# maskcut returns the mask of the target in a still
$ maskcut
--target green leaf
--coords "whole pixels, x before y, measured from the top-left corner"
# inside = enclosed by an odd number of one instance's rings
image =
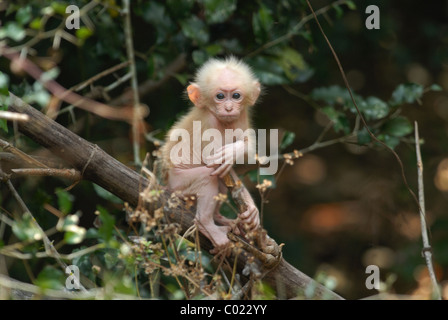
[[[192,58],[196,65],[201,65],[205,63],[205,61],[210,57],[202,50],[194,50],[192,54]]]
[[[274,22],[272,17],[271,12],[266,6],[262,4],[258,12],[253,14],[252,19],[252,25],[255,38],[258,43],[266,42],[269,37],[269,33],[272,28]]]
[[[40,78],[41,81],[44,82],[52,80],[55,80],[60,73],[60,71],[58,67],[54,67],[42,73],[42,74]],[[42,89],[42,87],[39,87],[39,89]]]
[[[69,226],[76,225],[79,223],[79,216],[75,214],[71,215],[68,215],[65,217],[59,220],[57,225],[56,228],[59,231],[66,231]]]
[[[31,12],[31,6],[26,6],[18,9],[16,15],[16,20],[20,25],[24,25],[30,21],[32,17]]]
[[[6,74],[0,71],[0,94],[7,95],[9,95],[8,87],[9,85],[9,76]]]
[[[66,2],[62,1],[58,1],[58,2],[55,1],[51,3],[51,7],[54,11],[55,12],[61,15],[65,16],[66,14],[66,9],[68,5]]]
[[[76,37],[79,39],[84,41],[85,40],[91,36],[92,36],[93,32],[93,31],[88,28],[84,26],[83,26],[76,30]]]
[[[294,142],[296,134],[293,132],[286,131],[283,136],[280,146],[280,150],[284,150],[285,149]]]
[[[350,1],[346,1],[346,3],[347,7],[351,10],[356,10],[356,8],[357,8],[355,3],[354,2],[349,0]]]
[[[333,107],[332,106],[328,106],[320,109],[329,119],[329,120],[333,122],[333,127],[336,132],[342,131],[347,134],[350,132],[350,125],[348,120],[345,114],[344,113],[337,110]]]
[[[369,144],[372,140],[370,136],[365,127],[362,128],[362,129],[357,132],[357,140],[359,145],[365,145]]]
[[[208,23],[213,24],[217,23],[221,23],[227,20],[236,9],[236,0],[202,0],[205,8],[205,16]]]
[[[0,110],[2,111],[6,111],[8,110],[9,100],[9,76],[6,74],[0,71]],[[0,119],[0,129],[1,129],[7,133],[8,131],[7,120],[5,119]]]
[[[78,244],[82,242],[86,234],[86,229],[82,227],[75,225],[70,225],[65,228],[66,231],[64,235],[64,239],[66,243],[71,244]]]
[[[409,120],[406,118],[401,116],[390,120],[390,121],[384,124],[382,132],[387,135],[394,137],[398,137],[399,138],[407,135],[413,132],[413,127]]]
[[[32,86],[32,89],[23,97],[24,101],[30,104],[34,103],[38,103],[41,107],[43,107],[47,106],[49,102],[51,97],[50,95],[39,81],[35,81]]]
[[[56,190],[55,190],[58,202],[58,206],[60,211],[65,214],[68,214],[72,210],[73,202],[75,199],[75,197],[65,190],[61,188],[56,188]]]
[[[251,59],[249,63],[252,67],[259,80],[264,84],[269,85],[275,85],[286,84],[290,82],[285,76],[284,73],[283,68],[278,64],[276,59],[263,56],[258,56],[253,59]]]
[[[13,21],[10,21],[3,26],[5,27],[0,28],[0,39],[9,38],[15,41],[20,41],[24,39],[26,35],[25,29],[19,24]]]
[[[115,220],[113,216],[109,214],[107,210],[101,206],[98,205],[97,208],[100,214],[99,213],[99,218],[101,222],[101,225],[98,230],[98,234],[102,239],[106,241],[106,242],[110,240],[113,234]]]
[[[360,110],[365,116],[368,120],[376,120],[381,119],[385,117],[389,114],[389,106],[385,102],[380,99],[376,97],[368,97],[367,99],[359,102],[359,106]]]
[[[381,134],[376,137],[385,143],[392,149],[393,149],[400,143],[400,139],[398,137],[394,137],[386,134]]]
[[[43,270],[39,273],[37,277],[34,281],[34,284],[38,286],[43,289],[52,289],[59,290],[64,288],[66,278],[64,273],[60,270],[50,266],[45,266]]]
[[[210,45],[205,48],[206,52],[209,56],[215,56],[221,53],[223,49],[222,46],[221,46],[217,44],[213,44],[211,45]]]
[[[345,108],[349,108],[351,112],[357,112],[353,105],[350,95],[346,88],[334,85],[334,86],[315,88],[311,93],[311,97],[315,100],[321,100],[332,106],[337,105],[341,105],[345,107]],[[358,95],[354,94],[354,98],[359,102],[363,99]]]
[[[82,227],[78,226],[79,220],[79,216],[75,214],[60,218],[56,226],[57,231],[63,231],[65,232],[64,236],[64,240],[69,244],[77,244],[81,242],[85,238],[86,234],[86,229]]]
[[[1,128],[4,132],[8,133],[8,131],[7,120],[5,119],[0,119],[0,130]],[[8,110],[8,106],[6,105],[0,105],[0,111],[6,111]]]
[[[33,28],[31,29],[37,30],[41,29],[42,25],[42,19],[40,17],[36,17],[36,18],[32,20],[30,24],[30,28]]]
[[[335,8],[337,18],[339,19],[343,16],[344,12],[341,7],[337,5],[333,5],[334,10]]]
[[[441,91],[443,90],[441,86],[437,84],[432,84],[428,89],[432,91]]]
[[[417,84],[412,83],[408,84],[401,84],[393,91],[391,101],[390,103],[394,106],[406,103],[413,103],[422,97],[424,90],[423,86]]]
[[[156,44],[160,44],[166,41],[170,37],[171,29],[176,23],[173,22],[169,16],[166,11],[166,7],[163,5],[153,1],[146,2],[142,6],[142,16],[145,21],[151,24],[156,28],[157,32],[157,37]],[[177,10],[182,7],[185,7],[185,10],[190,10],[182,4],[183,5],[177,6]]]
[[[103,188],[95,184],[93,184],[93,187],[97,195],[106,200],[110,202],[117,203],[123,203],[123,201],[119,198],[110,192]]]
[[[278,55],[278,61],[277,59],[278,64],[282,66],[284,72],[288,79],[292,81],[296,81],[300,80],[300,82],[306,81],[313,73],[305,72],[310,70],[308,67],[301,54],[295,50],[289,47],[285,47]],[[308,77],[303,79],[304,74]]]
[[[167,0],[167,4],[170,12],[177,18],[183,18],[187,17],[192,13],[190,13],[195,3],[195,0]]]
[[[25,212],[20,220],[16,220],[13,225],[12,228],[13,233],[22,241],[31,240],[37,241],[42,239],[42,235],[40,230],[33,219],[33,218],[29,212]]]
[[[196,16],[192,16],[192,17],[186,20],[181,21],[180,23],[183,33],[186,37],[196,41],[200,45],[206,45],[209,40],[209,34],[208,29],[204,22]]]
[[[113,269],[119,261],[118,254],[118,250],[109,250],[104,254],[104,258],[106,266],[109,269]]]
[[[190,76],[189,74],[184,73],[181,73],[177,74],[172,75],[180,82],[182,86],[186,86],[189,80]]]

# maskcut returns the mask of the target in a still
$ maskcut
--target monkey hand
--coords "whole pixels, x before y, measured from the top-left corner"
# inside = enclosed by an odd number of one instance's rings
[[[259,216],[259,212],[255,204],[247,204],[247,210],[239,215],[239,217],[241,220],[241,225],[242,223],[244,229],[247,230],[253,230],[257,228],[260,224]]]
[[[206,158],[207,167],[219,167],[210,174],[213,176],[218,176],[222,178],[227,175],[230,171],[234,163],[237,161],[242,163],[244,161],[245,147],[245,143],[241,140],[236,141],[236,142],[224,145],[223,147],[219,148],[215,154]]]

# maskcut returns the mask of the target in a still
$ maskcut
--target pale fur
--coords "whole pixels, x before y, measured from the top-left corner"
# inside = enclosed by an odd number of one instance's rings
[[[223,129],[230,129],[241,128],[243,131],[251,127],[250,106],[256,103],[256,98],[251,98],[250,93],[255,92],[260,90],[258,80],[248,65],[232,56],[225,59],[210,59],[198,70],[194,78],[194,83],[200,87],[201,91],[201,100],[198,104],[205,106],[208,104],[213,103],[211,97],[211,93],[217,85],[215,80],[220,71],[226,68],[238,73],[241,77],[241,82],[243,86],[242,90],[249,96],[249,100],[244,102],[245,106],[240,118],[235,122],[228,125]],[[192,106],[188,113],[178,120],[167,134],[165,145],[161,148],[162,154],[164,172],[173,166],[170,159],[170,152],[173,147],[179,141],[170,141],[169,137],[174,129],[181,128],[188,130],[191,137],[193,130],[193,121],[202,121],[202,131],[219,126],[223,128],[221,123],[214,121],[209,115],[209,111],[206,107],[202,108],[197,106]],[[190,138],[191,150],[193,150],[192,145],[192,138]]]

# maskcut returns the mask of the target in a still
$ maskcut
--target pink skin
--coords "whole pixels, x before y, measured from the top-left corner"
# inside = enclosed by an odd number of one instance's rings
[[[200,232],[210,239],[214,246],[211,253],[215,254],[226,248],[229,243],[227,233],[232,230],[236,233],[240,233],[239,226],[236,221],[223,217],[219,212],[220,205],[214,198],[220,193],[227,193],[226,188],[221,179],[226,175],[231,174],[235,179],[239,179],[232,168],[234,160],[246,153],[246,143],[242,139],[235,142],[230,143],[217,150],[213,155],[204,159],[203,165],[184,165],[171,168],[168,177],[168,187],[172,190],[178,190],[185,194],[197,194],[197,210],[195,220]],[[187,89],[190,100],[199,108],[205,108],[210,111],[201,121],[207,123],[212,127],[218,129],[225,137],[225,129],[233,129],[240,128],[244,130],[248,127],[247,113],[245,109],[251,102],[240,88],[244,88],[240,80],[240,75],[235,71],[224,69],[213,79],[214,83],[219,83],[219,87],[212,91],[211,97],[201,97],[200,87],[196,84],[191,84]],[[258,210],[246,188],[242,188],[242,196],[247,206],[247,210],[239,215],[240,221],[251,229],[258,227],[260,222]],[[260,85],[256,86],[258,92],[252,95],[257,99]]]
[[[197,194],[197,210],[195,220],[200,232],[206,236],[213,243],[214,247],[211,253],[217,253],[228,245],[229,241],[227,233],[232,230],[238,234],[240,233],[236,221],[222,216],[219,212],[219,204],[214,198],[219,192],[223,193],[226,192],[225,186],[217,176],[210,175],[214,169],[202,166],[191,168],[172,168],[169,175],[168,186],[172,191],[180,190],[184,194]],[[247,210],[239,215],[242,224],[246,224],[251,229],[256,228],[259,224],[259,217],[258,210],[253,201],[248,191],[244,187],[242,196],[247,206]],[[233,169],[230,174],[236,179],[237,176]],[[218,221],[222,226],[215,225]]]
[[[224,69],[217,77],[216,82],[220,84],[219,88],[213,91],[213,105],[209,109],[213,115],[217,118],[222,131],[228,128],[234,128],[235,124],[240,127],[242,124],[237,120],[246,120],[246,113],[243,114],[245,97],[244,93],[239,88],[244,87],[240,84],[239,75],[231,70]],[[212,156],[206,158],[207,167],[213,167],[218,168],[211,173],[222,178],[228,174],[232,168],[235,159],[244,155],[246,150],[244,141],[240,140],[233,143],[227,144],[223,146]]]

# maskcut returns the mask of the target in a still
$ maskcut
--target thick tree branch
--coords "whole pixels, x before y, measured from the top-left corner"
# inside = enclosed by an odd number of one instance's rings
[[[18,123],[19,130],[24,134],[51,151],[63,159],[81,173],[83,178],[95,183],[114,194],[132,206],[137,206],[139,202],[139,193],[149,185],[149,181],[133,170],[127,167],[109,155],[97,146],[85,140],[57,123],[30,106],[11,93],[9,111],[17,112],[28,115],[31,120]],[[267,270],[263,280],[278,292],[277,296],[281,298],[293,298],[301,295],[305,289],[311,285],[315,288],[314,297],[318,299],[342,299],[339,295],[329,290],[292,266],[282,258],[274,268]],[[194,208],[187,210],[175,210],[168,208],[164,208],[168,218],[172,221],[180,224],[184,233],[193,224],[194,214]],[[207,238],[200,236],[201,249],[211,249],[211,244]],[[244,255],[240,254],[238,260],[238,273],[241,274],[245,264]],[[163,196],[168,197],[170,193],[166,192]]]

